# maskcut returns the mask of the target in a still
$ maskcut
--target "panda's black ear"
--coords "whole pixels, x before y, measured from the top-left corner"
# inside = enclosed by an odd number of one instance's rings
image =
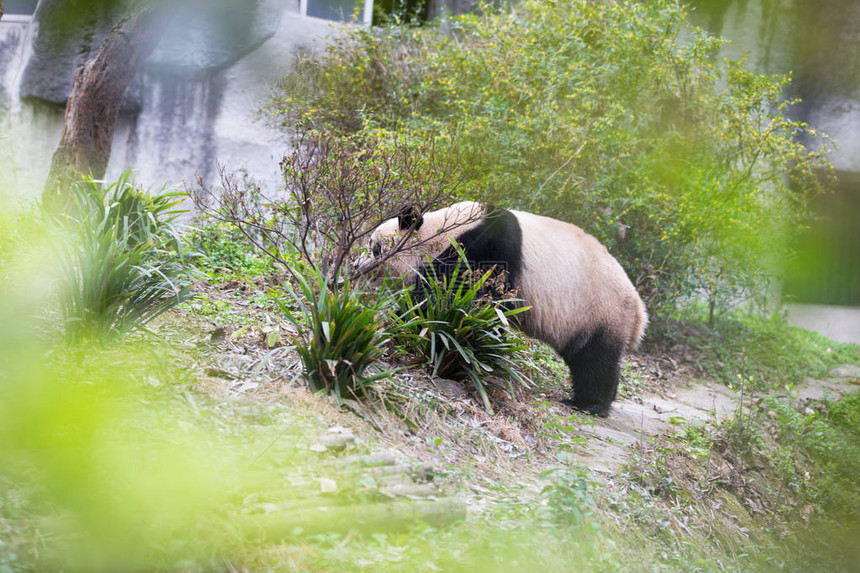
[[[417,231],[423,223],[423,216],[420,209],[417,205],[411,205],[409,206],[404,206],[398,214],[398,223],[400,231],[404,231],[410,228]]]

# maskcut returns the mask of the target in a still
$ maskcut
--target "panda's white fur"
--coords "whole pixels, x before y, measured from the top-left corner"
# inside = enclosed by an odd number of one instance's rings
[[[416,271],[425,261],[427,256],[435,256],[450,246],[449,236],[455,238],[478,225],[484,217],[485,208],[477,202],[466,201],[441,209],[423,214],[421,226],[407,237],[408,243],[386,262],[386,269],[392,276],[401,277]],[[408,230],[401,227],[401,222],[397,216],[385,221],[376,228],[371,235],[370,242],[371,246],[379,245],[385,251],[394,248]]]
[[[523,229],[523,270],[519,285],[521,295],[531,307],[527,316],[527,334],[557,347],[564,345],[571,334],[571,325],[576,324],[577,329],[589,331],[600,325],[608,325],[611,331],[622,339],[628,349],[635,348],[643,337],[647,323],[647,312],[644,304],[620,264],[599,241],[575,225],[535,214],[511,210]]]
[[[480,265],[482,257],[510,264],[514,271],[512,280],[520,298],[531,308],[522,315],[520,327],[526,334],[549,343],[561,354],[571,369],[574,385],[573,405],[604,415],[615,395],[623,352],[635,347],[643,337],[647,324],[647,309],[622,267],[601,243],[578,227],[555,219],[515,210],[494,210],[495,215],[489,216],[486,208],[475,202],[463,202],[423,215],[423,220],[408,238],[406,248],[387,261],[386,268],[392,275],[401,276],[418,271],[428,256],[438,257],[450,247],[449,236],[461,242],[469,258]],[[380,225],[371,235],[371,244],[378,252],[395,246],[408,228],[404,221],[393,218]],[[475,253],[470,253],[470,242],[477,245]]]

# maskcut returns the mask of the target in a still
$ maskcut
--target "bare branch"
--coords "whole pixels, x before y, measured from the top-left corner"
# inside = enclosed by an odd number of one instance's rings
[[[312,265],[334,284],[346,274],[352,279],[359,278],[408,246],[413,248],[427,242],[414,243],[406,233],[387,257],[357,271],[346,273],[370,234],[381,223],[394,215],[405,204],[415,204],[422,212],[454,196],[458,185],[457,168],[452,162],[440,161],[434,143],[410,144],[402,140],[389,140],[363,134],[324,136],[310,129],[299,129],[294,150],[280,161],[284,182],[283,195],[276,198],[265,197],[259,188],[247,181],[242,182],[218,166],[224,192],[218,197],[201,182],[189,194],[200,212],[238,227],[251,243],[295,275],[284,252],[292,251],[306,264]]]

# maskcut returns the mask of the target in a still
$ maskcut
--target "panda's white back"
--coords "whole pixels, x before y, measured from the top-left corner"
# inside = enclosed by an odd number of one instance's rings
[[[643,308],[637,292],[619,263],[599,241],[574,225],[551,218],[520,211],[513,211],[522,229],[522,257],[523,271],[519,281],[520,295],[532,309],[526,313],[524,329],[529,335],[545,340],[558,347],[564,346],[573,334],[572,327],[581,332],[588,332],[600,327],[608,328],[612,333],[632,344],[639,342],[638,323],[643,321]]]

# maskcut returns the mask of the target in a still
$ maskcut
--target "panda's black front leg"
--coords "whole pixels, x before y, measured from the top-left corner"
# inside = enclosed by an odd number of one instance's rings
[[[623,352],[623,343],[616,342],[606,335],[602,328],[588,335],[576,337],[560,352],[570,368],[573,388],[573,398],[565,402],[580,410],[601,416],[607,416],[612,402],[615,398],[620,374],[620,363]]]

